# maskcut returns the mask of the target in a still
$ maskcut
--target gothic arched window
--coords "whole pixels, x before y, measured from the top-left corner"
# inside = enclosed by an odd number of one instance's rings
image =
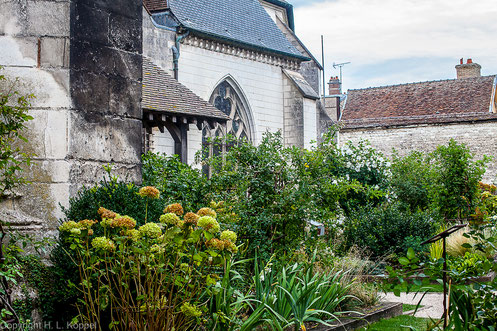
[[[212,128],[205,125],[202,132],[202,141],[205,153],[204,157],[215,155],[226,151],[229,147],[223,144],[209,144],[209,138],[221,138],[226,135],[231,135],[237,139],[245,139],[249,141],[253,141],[253,136],[252,132],[251,119],[247,103],[237,88],[235,84],[226,79],[221,82],[215,89],[212,94],[209,101],[218,109],[229,116],[230,120],[227,121],[225,130],[218,123]]]

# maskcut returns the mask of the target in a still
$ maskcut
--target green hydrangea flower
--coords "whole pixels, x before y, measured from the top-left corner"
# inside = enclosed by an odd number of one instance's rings
[[[78,228],[72,228],[70,231],[71,234],[75,235],[79,235],[81,234],[81,230]]]
[[[161,254],[165,252],[165,248],[162,246],[160,246],[156,244],[155,244],[150,247],[150,252],[153,253]]]
[[[180,309],[183,314],[188,317],[191,317],[196,318],[201,316],[202,314],[202,312],[195,306],[187,302],[185,302],[181,307]]]
[[[139,227],[139,231],[142,237],[157,238],[161,236],[162,232],[160,226],[155,223],[147,223]]]
[[[226,230],[222,232],[220,237],[222,241],[223,240],[227,240],[233,243],[235,243],[237,239],[237,236],[235,232],[228,230]]]
[[[112,240],[105,237],[97,237],[93,239],[91,243],[93,248],[109,252],[113,252],[115,249],[115,245],[113,241]]]
[[[180,222],[180,218],[174,213],[166,213],[168,214],[161,215],[160,218],[160,222],[164,224],[176,225]]]
[[[116,213],[115,214],[113,218],[104,218],[103,216],[101,223],[100,221],[100,225],[104,228],[111,227],[113,221],[117,218],[121,218],[121,215]]]
[[[59,230],[63,232],[69,232],[73,229],[79,229],[79,224],[73,221],[66,221],[68,222],[64,222],[63,224],[59,226]]]
[[[136,229],[130,229],[125,232],[125,235],[129,237],[131,240],[135,242],[139,240],[140,236],[140,232]]]
[[[199,218],[198,222],[198,226],[211,233],[215,233],[219,232],[220,228],[219,224],[213,217],[209,216],[203,216]]]
[[[214,218],[216,218],[217,214],[213,209],[205,207],[206,208],[202,208],[196,213],[200,216],[210,216]]]

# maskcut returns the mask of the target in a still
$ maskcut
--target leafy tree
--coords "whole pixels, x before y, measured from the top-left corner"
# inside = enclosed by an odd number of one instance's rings
[[[477,203],[479,191],[479,184],[486,169],[485,165],[490,159],[485,156],[480,160],[474,160],[474,156],[466,145],[457,143],[455,140],[451,139],[448,145],[439,146],[432,155],[435,163],[436,176],[435,177],[436,193],[434,198],[434,202],[439,209],[442,215],[447,219],[458,219],[467,218],[475,209]]]

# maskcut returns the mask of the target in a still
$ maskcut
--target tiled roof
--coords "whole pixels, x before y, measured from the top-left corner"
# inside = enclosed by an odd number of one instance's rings
[[[143,0],[143,4],[146,9],[150,12],[162,11],[167,9],[168,7],[167,0]]]
[[[484,77],[424,82],[354,90],[349,90],[342,118],[346,128],[401,125],[428,123],[438,123],[455,122],[475,120],[476,118],[489,119],[497,118],[497,114],[491,114],[490,109],[495,76],[482,76]]]
[[[305,60],[310,60],[303,55],[289,42],[263,7],[258,0],[169,0],[169,7],[174,15],[184,27],[199,35],[217,39],[224,41],[228,41],[258,50],[267,51],[278,54]]]
[[[149,59],[143,58],[143,76],[142,99],[142,108],[175,114],[209,118],[228,121],[229,117],[201,98],[150,61]]]
[[[316,100],[317,99],[319,99],[319,96],[305,79],[301,74],[297,72],[284,69],[282,70],[285,74],[294,84],[302,94],[304,97]]]

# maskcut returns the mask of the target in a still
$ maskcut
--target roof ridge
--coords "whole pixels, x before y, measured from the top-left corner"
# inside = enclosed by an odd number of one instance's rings
[[[403,86],[420,84],[433,83],[439,82],[454,81],[463,81],[471,79],[477,79],[493,77],[496,78],[497,74],[491,74],[493,75],[488,75],[476,77],[462,78],[445,79],[426,81],[413,82],[397,84],[386,85],[382,85],[373,87],[360,88],[354,89],[349,89],[346,91],[356,91],[367,90],[382,89],[392,87]]]

